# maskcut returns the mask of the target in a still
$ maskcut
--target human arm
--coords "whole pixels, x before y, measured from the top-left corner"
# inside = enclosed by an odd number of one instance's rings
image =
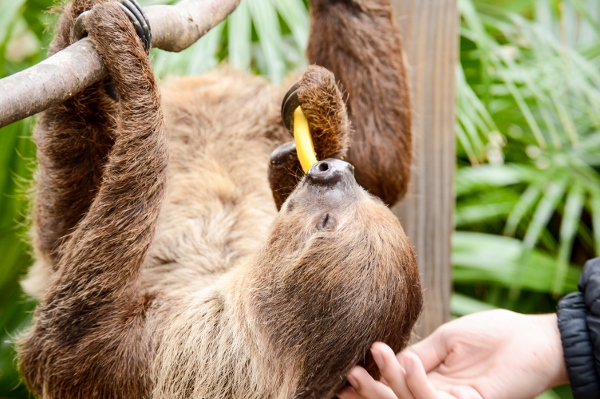
[[[555,315],[527,316],[503,310],[494,310],[464,317],[443,325],[430,336],[395,356],[388,347],[380,343],[373,344],[372,352],[379,365],[382,375],[389,386],[374,380],[361,368],[356,367],[349,374],[349,381],[357,383],[357,390],[346,389],[339,394],[339,398],[363,398],[367,399],[390,398],[426,399],[433,398],[531,398],[551,387],[568,382],[560,338]]]

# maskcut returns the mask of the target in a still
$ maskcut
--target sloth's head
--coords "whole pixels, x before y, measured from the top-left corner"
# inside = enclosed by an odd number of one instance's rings
[[[320,365],[329,378],[343,385],[345,374],[353,364],[364,363],[371,372],[377,369],[368,355],[368,348],[374,341],[382,340],[398,351],[405,346],[422,305],[422,297],[414,252],[398,220],[379,199],[369,194],[355,182],[352,165],[338,159],[327,159],[314,164],[296,189],[285,202],[274,224],[267,242],[257,261],[257,269],[266,290],[256,291],[257,317],[259,324],[270,324],[268,341],[283,354],[303,364]],[[307,346],[316,349],[311,352],[314,358],[294,359],[294,348]],[[364,348],[362,356],[349,358],[349,353],[331,353],[331,348]],[[318,370],[306,370],[314,377]],[[308,353],[298,350],[298,355]]]

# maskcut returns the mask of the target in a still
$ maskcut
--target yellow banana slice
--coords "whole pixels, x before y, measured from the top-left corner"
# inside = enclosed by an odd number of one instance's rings
[[[310,132],[308,122],[300,106],[298,106],[294,112],[294,121],[293,128],[297,154],[298,157],[304,172],[307,173],[311,166],[318,162],[316,156],[314,149],[314,146]]]

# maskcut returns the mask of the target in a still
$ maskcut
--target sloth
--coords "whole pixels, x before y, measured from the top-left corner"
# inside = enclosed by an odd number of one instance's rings
[[[377,369],[367,350],[374,341],[385,341],[397,351],[404,347],[423,304],[415,254],[397,218],[388,209],[407,192],[411,159],[410,109],[401,45],[388,0],[311,0],[312,26],[307,55],[312,65],[303,73],[293,91],[308,120],[319,161],[304,175],[279,110],[285,92],[260,78],[224,67],[200,77],[171,79],[157,85],[148,58],[150,31],[141,8],[132,0],[75,0],[63,9],[50,56],[86,34],[109,70],[107,78],[40,114],[34,134],[38,152],[32,240],[37,260],[23,286],[39,299],[32,327],[19,338],[19,367],[33,395],[44,398],[331,398],[346,384],[345,375],[355,364],[362,364],[376,377]]]

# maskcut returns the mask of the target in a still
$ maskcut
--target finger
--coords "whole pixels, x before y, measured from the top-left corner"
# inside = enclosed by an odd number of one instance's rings
[[[442,337],[442,334],[439,328],[431,335],[419,342],[407,348],[398,354],[398,360],[402,357],[404,353],[413,352],[419,359],[427,373],[437,368],[441,364],[442,364],[448,355],[448,351]]]
[[[426,372],[420,359],[415,353],[407,352],[402,355],[400,362],[406,374],[406,383],[410,391],[416,399],[436,399],[440,397],[439,393],[434,387],[427,377]]]
[[[389,387],[378,381],[374,380],[368,372],[361,367],[354,367],[346,377],[354,389],[355,393],[358,394],[359,398],[368,399],[399,399]],[[415,398],[409,397],[405,399],[413,399]],[[349,398],[355,398],[351,396]]]
[[[345,388],[338,392],[336,396],[340,399],[361,399],[360,397],[352,387],[345,387]]]
[[[388,346],[379,342],[375,342],[371,348],[371,352],[381,372],[383,378],[385,382],[399,398],[408,399],[414,399],[414,397],[407,385],[405,371],[401,366],[392,349]]]
[[[455,396],[449,393],[443,392],[439,392],[439,399],[466,399],[459,396]]]
[[[439,399],[482,399],[483,397],[477,390],[470,386],[466,385],[456,385],[459,383],[455,380],[439,374],[439,373],[435,371],[433,372],[427,373],[427,380],[429,381],[436,391]]]
[[[482,395],[473,388],[468,386],[457,386],[449,388],[449,396],[462,399],[482,399]]]

